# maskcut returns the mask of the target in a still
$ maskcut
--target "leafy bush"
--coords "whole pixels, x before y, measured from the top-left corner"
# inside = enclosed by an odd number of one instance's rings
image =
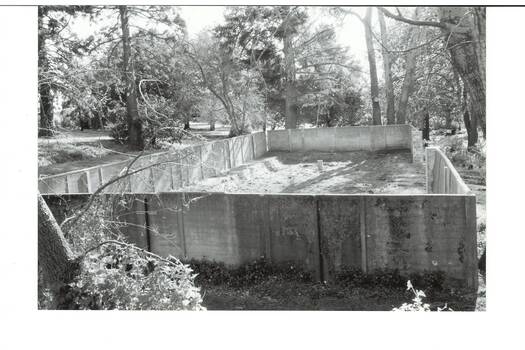
[[[129,245],[107,244],[88,254],[83,260],[82,274],[71,283],[61,287],[59,296],[55,302],[57,309],[86,309],[163,310],[203,310],[200,289],[194,286],[192,271],[189,267],[173,259],[169,261],[155,258]]]
[[[252,262],[234,268],[228,267],[223,263],[203,260],[190,260],[188,263],[197,275],[195,281],[198,284],[211,285],[225,285],[236,288],[259,284],[271,277],[279,279],[306,282],[311,282],[313,279],[312,274],[304,269],[297,266],[293,262],[275,264],[270,262],[264,258],[261,258]]]
[[[66,238],[73,252],[81,263],[81,273],[69,284],[58,286],[45,286],[39,277],[39,307],[47,309],[115,309],[138,310],[203,310],[200,289],[194,285],[194,275],[190,267],[173,258],[168,260],[142,250],[128,243],[118,230],[120,225],[112,214],[113,202],[101,200],[95,200],[92,206],[67,232]]]

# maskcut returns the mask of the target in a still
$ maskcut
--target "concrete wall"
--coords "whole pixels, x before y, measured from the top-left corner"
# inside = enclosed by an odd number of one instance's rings
[[[44,194],[49,193],[63,194],[72,193],[94,193],[101,185],[106,184],[125,172],[129,166],[131,172],[144,168],[148,168],[129,176],[114,183],[103,189],[102,193],[121,193],[126,192],[139,193],[170,191],[218,174],[262,156],[267,152],[266,137],[264,131],[223,140],[211,142],[184,148],[180,150],[164,152],[143,156],[131,165],[131,161],[123,161],[42,178],[38,184],[40,193]]]
[[[435,147],[426,147],[426,169],[427,189],[427,193],[442,194],[470,194],[472,193],[450,161],[440,149]]]
[[[332,128],[319,128],[280,130],[268,131],[268,151],[287,151],[291,152],[304,151],[337,152],[335,151],[376,151],[394,149],[412,149],[412,139],[411,126],[407,125],[388,125],[384,126],[364,126]]]
[[[127,195],[118,218],[126,222],[123,231],[137,244],[163,256],[172,255],[180,257],[221,261],[227,264],[236,265],[264,256],[273,262],[293,261],[314,272],[318,279],[328,280],[344,266],[359,267],[369,272],[379,268],[394,268],[406,275],[412,272],[445,271],[448,283],[473,289],[477,288],[476,229],[476,209],[474,195],[334,195],[190,193],[173,192],[169,193]],[[144,225],[146,215],[149,222],[149,228]],[[51,205],[53,211],[59,210]],[[106,195],[117,198],[122,196]]]

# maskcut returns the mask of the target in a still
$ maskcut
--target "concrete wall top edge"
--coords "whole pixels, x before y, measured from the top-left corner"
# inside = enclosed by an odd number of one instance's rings
[[[475,197],[474,193],[462,194],[370,194],[366,193],[360,194],[345,194],[323,193],[262,193],[252,192],[248,193],[230,192],[197,192],[175,191],[171,191],[169,192],[130,192],[108,193],[102,193],[99,195],[168,195],[172,193],[202,196],[211,195],[228,195],[241,196],[254,195],[263,197],[268,196],[310,197],[347,197],[386,198],[421,198],[450,197]],[[47,193],[41,195],[50,196],[67,196],[71,195],[78,196],[90,196],[93,194],[87,193],[66,193],[62,194],[54,193]]]
[[[122,165],[126,165],[135,158],[130,156],[130,160],[119,161],[98,165],[70,171],[52,175],[48,175],[40,176],[38,180],[52,179],[66,175],[76,174],[108,166]],[[204,144],[213,144],[221,142],[225,140],[229,140],[265,132],[261,131],[257,131],[250,134],[242,135],[235,137],[231,138],[227,138],[219,140],[209,141],[205,141],[201,143],[191,144],[184,148],[173,150],[169,150],[148,154],[144,154],[143,157],[150,156],[160,156],[165,155],[171,153],[175,153],[186,148],[190,148],[194,146],[198,146]]]

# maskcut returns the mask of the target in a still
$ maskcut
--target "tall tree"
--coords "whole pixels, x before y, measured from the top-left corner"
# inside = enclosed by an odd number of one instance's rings
[[[398,107],[396,117],[396,124],[403,124],[407,123],[407,118],[408,102],[414,87],[416,65],[416,61],[419,50],[416,48],[420,41],[421,36],[421,32],[420,28],[414,27],[410,27],[408,31],[408,36],[409,38],[406,50],[405,59],[405,73],[402,86],[401,93],[399,97]],[[414,19],[418,18],[420,10],[417,6],[414,12]]]
[[[371,93],[372,105],[372,109],[373,125],[381,125],[381,115],[379,94],[379,90],[377,74],[376,62],[372,36],[371,18],[372,12],[372,8],[368,7],[364,18],[365,34],[370,74]]]
[[[440,29],[445,39],[445,47],[449,52],[452,64],[462,79],[468,95],[469,116],[471,121],[476,119],[482,130],[485,138],[486,136],[485,105],[486,101],[485,82],[485,9],[481,7],[476,8],[460,7],[443,7],[438,9],[439,21],[429,20],[410,20],[399,13],[395,14],[383,8],[379,8],[386,16],[412,25],[436,27]]]
[[[391,65],[391,54],[388,50],[388,35],[385,21],[383,13],[380,11],[378,11],[378,18],[380,26],[381,39],[382,45],[382,49],[383,65],[385,85],[385,92],[387,103],[386,115],[388,124],[395,124],[395,102],[394,89],[392,80]]]
[[[38,133],[39,136],[48,136],[52,135],[53,129],[53,96],[51,90],[51,81],[44,82],[40,81],[38,88],[39,102],[39,117],[40,125]],[[44,24],[45,19],[49,11],[48,6],[38,6],[38,56],[39,80],[42,80],[42,73],[49,70],[49,60],[46,48],[46,40],[48,36],[48,28]]]
[[[138,110],[137,95],[135,79],[135,74],[131,50],[129,24],[129,15],[127,6],[119,6],[122,35],[123,59],[123,77],[125,84],[126,105],[129,142],[130,146],[139,150],[144,149],[144,140],[142,132],[142,121],[139,115]]]

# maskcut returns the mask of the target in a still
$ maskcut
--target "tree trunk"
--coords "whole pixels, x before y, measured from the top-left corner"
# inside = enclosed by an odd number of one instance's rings
[[[390,54],[387,49],[388,41],[388,36],[385,22],[383,13],[380,11],[378,11],[378,17],[380,26],[382,46],[383,66],[384,71],[385,87],[385,91],[387,102],[386,116],[387,118],[387,124],[395,124],[395,103],[394,90],[392,81],[391,66],[391,59]]]
[[[297,119],[298,110],[297,103],[296,78],[295,59],[294,50],[292,44],[292,36],[290,32],[289,23],[285,23],[285,28],[283,42],[283,48],[285,64],[285,129],[295,129],[297,126]]]
[[[454,26],[451,30],[443,29],[444,34],[447,34],[447,48],[450,52],[452,64],[459,74],[463,81],[465,87],[469,96],[469,100],[471,128],[473,128],[472,121],[476,119],[476,123],[482,128],[484,138],[486,138],[485,107],[486,100],[485,81],[485,9],[474,9],[474,15],[470,16],[467,12],[473,9],[462,7],[444,7],[439,9],[440,22],[448,23]],[[458,31],[453,29],[458,27]]]
[[[128,127],[129,143],[132,148],[140,150],[144,150],[144,142],[142,130],[142,122],[139,116],[138,109],[137,94],[135,80],[135,75],[132,55],[131,54],[131,49],[129,27],[129,16],[127,6],[119,6],[121,22],[123,49],[123,75],[126,87],[126,103]]]
[[[51,88],[51,85],[48,81],[47,83],[38,85],[39,103],[39,117],[40,123],[38,132],[38,136],[52,136],[54,127],[53,124],[53,100]],[[45,45],[46,37],[46,28],[44,28],[43,19],[47,14],[47,8],[44,6],[38,6],[38,63],[39,73],[49,71],[49,62]]]
[[[71,281],[80,270],[80,266],[75,260],[75,258],[67,242],[64,237],[60,228],[47,205],[40,194],[38,194],[38,265],[43,274],[45,284],[50,285],[57,283],[67,283]]]
[[[379,93],[377,73],[375,54],[372,40],[371,25],[371,12],[372,8],[368,7],[366,13],[364,20],[366,45],[367,47],[369,65],[370,71],[371,94],[372,104],[372,109],[373,125],[381,125],[381,113],[379,99]]]
[[[465,86],[463,89],[463,111],[464,109],[463,117],[465,128],[467,132],[467,137],[468,141],[467,150],[475,146],[478,141],[477,120],[469,111],[471,107],[471,102],[469,102],[468,96]]]
[[[425,108],[423,112],[424,114],[424,125],[422,135],[424,140],[429,141],[430,139],[430,116],[427,108]]]
[[[396,116],[396,120],[397,124],[404,124],[408,122],[406,117],[409,98],[412,92],[414,83],[416,63],[417,54],[419,50],[416,49],[406,52],[406,69],[398,105],[398,108]],[[419,44],[421,33],[421,29],[417,27],[409,27],[409,39],[407,49],[417,46]],[[420,10],[417,6],[414,13],[414,20],[418,18]]]

